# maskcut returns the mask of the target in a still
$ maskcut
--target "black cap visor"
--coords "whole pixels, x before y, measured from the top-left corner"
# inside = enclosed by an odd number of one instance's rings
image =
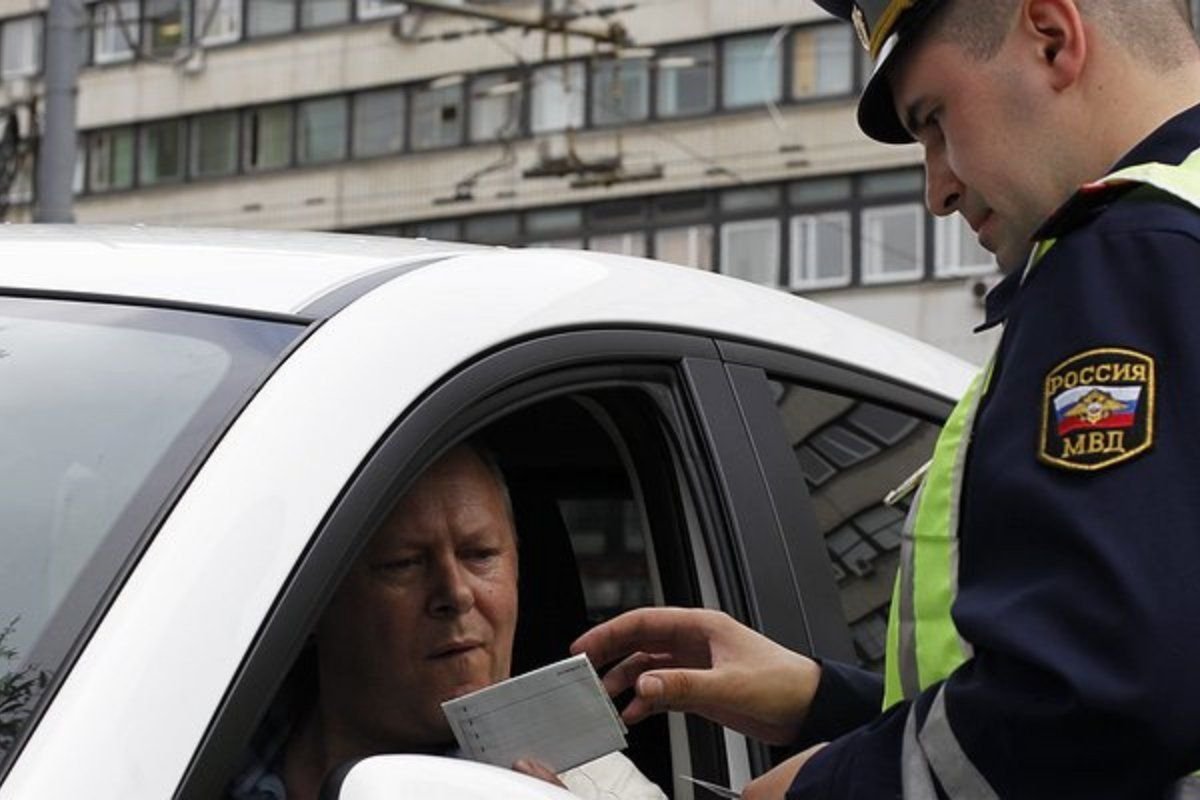
[[[906,13],[902,19],[897,30],[891,34],[882,47],[860,99],[857,114],[858,123],[862,131],[871,138],[886,144],[905,144],[914,142],[914,138],[903,125],[898,115],[888,76],[889,70],[894,70],[898,61],[907,56],[912,45],[921,39],[919,27],[939,4],[936,0],[927,0]]]

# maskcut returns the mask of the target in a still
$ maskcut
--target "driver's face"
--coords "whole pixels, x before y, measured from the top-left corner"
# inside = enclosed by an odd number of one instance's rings
[[[517,557],[515,536],[503,492],[487,467],[473,451],[460,446],[432,466],[406,494],[352,568],[318,625],[317,648],[321,666],[322,710],[332,705],[352,736],[390,750],[435,745],[452,739],[440,703],[509,677],[517,611]]]

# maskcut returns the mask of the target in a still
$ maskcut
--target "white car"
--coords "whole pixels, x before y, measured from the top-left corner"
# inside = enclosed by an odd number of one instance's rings
[[[468,434],[486,438],[510,481],[521,539],[521,609],[516,671],[566,656],[566,644],[590,624],[636,605],[669,604],[721,608],[795,650],[877,664],[902,511],[880,500],[928,459],[939,425],[973,373],[967,364],[905,337],[795,297],[720,276],[638,259],[581,252],[499,249],[352,236],[117,228],[4,226],[0,236],[0,800],[219,798],[324,602],[392,499],[442,450]],[[628,756],[675,798],[693,796],[684,774],[736,787],[769,764],[770,750],[700,720],[669,715],[634,726]],[[458,760],[369,759],[340,785],[341,797],[423,796],[514,797],[548,784]]]

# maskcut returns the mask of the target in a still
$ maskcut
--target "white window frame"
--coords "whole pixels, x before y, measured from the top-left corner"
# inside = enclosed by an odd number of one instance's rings
[[[721,50],[722,73],[721,78],[721,107],[727,109],[750,109],[781,101],[783,94],[783,74],[784,64],[782,42],[774,42],[772,34],[751,34],[737,36],[724,40]],[[735,101],[732,93],[739,83],[734,80],[735,73],[749,78],[749,83],[761,87],[761,95]],[[734,59],[733,51],[741,46],[748,46],[751,52],[755,43],[762,45],[756,56],[740,62]],[[741,73],[750,69],[753,73]],[[745,58],[750,53],[742,53]]]
[[[680,265],[711,272],[713,268],[713,243],[714,231],[712,225],[705,223],[690,224],[658,228],[654,233],[655,257],[662,261],[660,237],[667,234],[686,234],[687,260]],[[707,259],[701,257],[706,255]]]
[[[587,92],[587,74],[581,61],[538,66],[532,73],[530,91],[530,129],[533,134],[539,134],[582,129],[585,124],[585,99]],[[539,111],[545,107],[562,109],[561,113],[545,114],[546,118],[553,117],[550,125],[539,119]],[[559,124],[560,119],[565,120],[565,124]]]
[[[378,90],[372,90],[358,93],[352,98],[349,121],[353,135],[350,142],[350,158],[371,158],[396,154],[404,151],[408,140],[406,126],[409,99],[408,94],[403,87],[392,87]],[[368,126],[377,125],[387,132],[388,147],[372,152],[363,153],[360,145],[364,143],[358,138]],[[381,108],[386,112],[395,111],[399,113],[385,116],[362,118],[365,111],[369,110],[377,114]],[[368,110],[359,105],[369,100],[372,104]],[[377,135],[378,131],[372,129],[372,134]],[[395,104],[395,98],[399,98],[399,102]]]
[[[792,70],[793,82],[792,95],[795,100],[805,100],[850,95],[854,89],[854,59],[857,52],[849,26],[839,25],[817,25],[800,28],[793,35],[791,63],[787,66]],[[814,59],[814,77],[817,84],[812,92],[801,92],[795,84],[798,49],[797,40],[803,37],[811,37]],[[823,60],[822,56],[831,53],[829,47],[845,48],[845,58],[830,62]],[[823,90],[820,85],[835,76],[839,85]],[[835,71],[831,76],[830,69]]]
[[[591,124],[596,127],[610,127],[643,122],[650,117],[650,97],[653,87],[649,58],[638,58],[615,58],[594,62],[590,70]],[[625,94],[633,83],[640,84],[639,97],[632,97]],[[602,83],[607,83],[609,91],[603,91]],[[636,105],[631,100],[640,100]]]
[[[396,0],[356,0],[355,6],[356,18],[360,20],[376,19],[400,15],[408,10],[405,4]]]
[[[3,23],[2,41],[0,45],[0,78],[7,79],[35,76],[41,72],[42,64],[43,36],[44,27],[42,17],[37,15],[7,19]],[[27,27],[22,39],[22,53],[24,57],[21,63],[14,67],[9,66],[10,31],[17,26]]]
[[[94,6],[94,25],[92,49],[94,63],[99,64],[107,64],[133,60],[140,45],[141,26],[139,22],[140,4],[137,0],[115,0],[120,6],[119,16],[117,6],[110,2],[102,2]],[[122,24],[125,30],[122,34]]]
[[[469,129],[467,133],[470,143],[477,143],[509,140],[521,134],[524,85],[519,74],[492,73],[475,77],[470,83],[466,101],[469,107]],[[485,112],[499,112],[498,116],[503,118],[501,124],[484,128],[479,127],[485,117]],[[492,90],[501,87],[507,89],[514,85],[514,90],[503,94],[491,94]]]
[[[797,215],[790,219],[790,243],[789,288],[796,290],[838,288],[850,285],[852,277],[852,215],[847,209]],[[819,241],[816,230],[824,224],[837,224],[843,229],[843,256],[840,276],[832,278],[816,278],[811,275],[816,265],[819,254],[817,248]]]
[[[592,234],[588,239],[588,250],[594,250],[597,240],[607,241],[619,246],[596,251],[610,254],[637,257],[645,257],[647,249],[647,241],[645,233],[641,230],[621,232]]]
[[[911,202],[871,206],[863,209],[861,217],[862,263],[862,283],[870,285],[906,282],[919,280],[924,277],[925,233],[925,223],[924,208],[920,203]],[[915,258],[916,266],[907,272],[884,271],[884,262],[874,257],[882,254],[878,242],[873,240],[870,230],[874,218],[883,219],[903,214],[912,214],[914,218],[916,249]]]
[[[194,22],[197,39],[204,45],[215,45],[238,41],[242,38],[243,25],[241,0],[194,0]],[[210,11],[213,15],[211,26],[205,31],[205,21]]]
[[[935,275],[939,277],[951,277],[972,276],[991,273],[997,270],[995,259],[981,247],[977,246],[979,255],[987,255],[986,260],[964,265],[963,243],[966,236],[972,239],[976,236],[960,213],[952,216],[935,218]]]
[[[779,287],[779,272],[781,255],[780,248],[780,221],[776,218],[759,218],[725,223],[720,227],[720,236],[721,252],[719,262],[719,271],[724,274],[754,283],[756,282],[729,271],[730,238],[735,234],[754,230],[769,231],[770,235],[768,238],[771,256],[770,260],[774,265],[773,276],[769,283],[757,284],[772,287]]]

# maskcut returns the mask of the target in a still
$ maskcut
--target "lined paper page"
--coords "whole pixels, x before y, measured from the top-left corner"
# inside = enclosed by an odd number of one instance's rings
[[[464,755],[470,759],[507,767],[522,758],[536,758],[558,773],[625,747],[625,727],[586,655],[578,655],[444,703],[442,707]]]

